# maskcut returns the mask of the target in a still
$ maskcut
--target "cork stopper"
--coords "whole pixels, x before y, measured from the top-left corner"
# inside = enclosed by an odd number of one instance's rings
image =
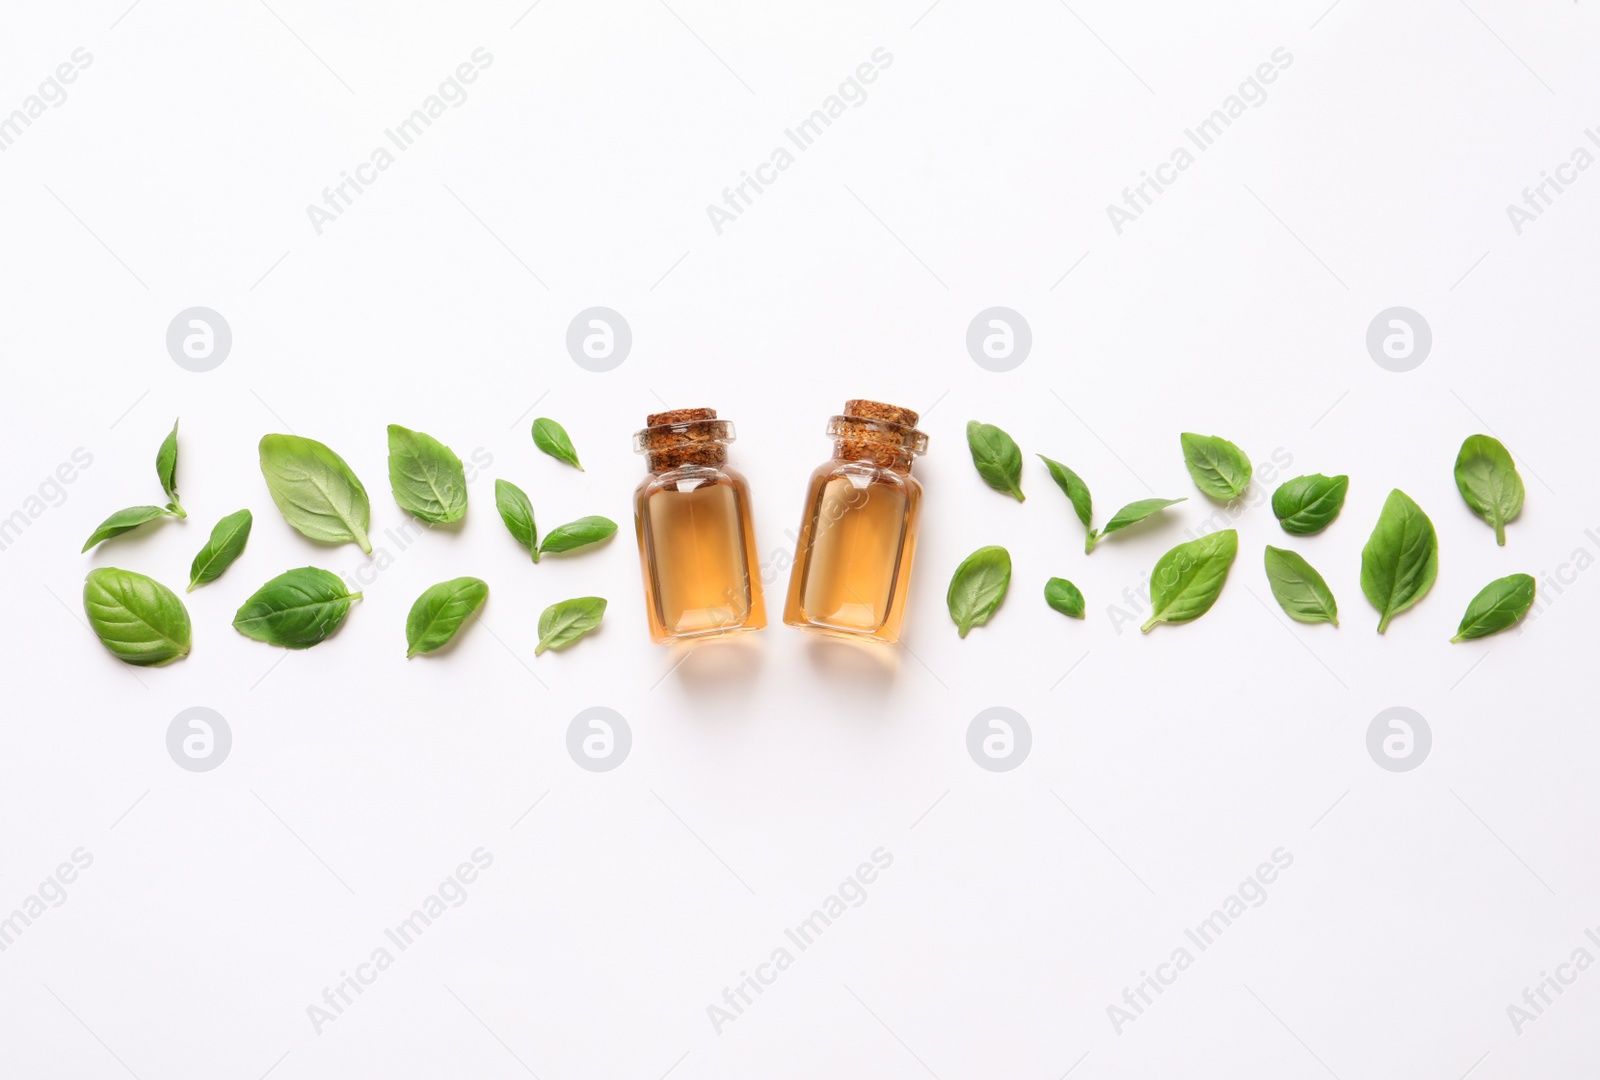
[[[732,422],[717,419],[716,409],[708,408],[685,408],[649,414],[646,419],[646,427],[634,434],[634,450],[646,455],[647,467],[652,473],[690,465],[718,466],[725,463],[727,456],[726,444],[735,438]]]
[[[906,408],[863,399],[852,399],[845,402],[843,414],[849,417],[870,420],[877,420],[898,424],[914,429],[919,419],[918,413]]]
[[[852,399],[845,402],[844,412],[831,418],[826,432],[836,440],[836,458],[849,461],[863,461],[904,474],[910,474],[913,458],[926,452],[928,440],[926,434],[916,429],[919,414],[906,408],[863,399]]]

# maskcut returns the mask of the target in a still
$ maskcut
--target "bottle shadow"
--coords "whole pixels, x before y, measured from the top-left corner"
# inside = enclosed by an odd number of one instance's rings
[[[806,654],[818,680],[836,689],[849,698],[878,701],[887,698],[898,675],[902,660],[899,649],[892,645],[876,642],[855,642],[840,638],[809,635]]]
[[[683,651],[667,674],[675,677],[685,691],[702,703],[738,704],[748,701],[753,695],[760,673],[765,651],[761,643],[753,639],[755,635],[743,635],[736,639],[688,644],[678,647]]]

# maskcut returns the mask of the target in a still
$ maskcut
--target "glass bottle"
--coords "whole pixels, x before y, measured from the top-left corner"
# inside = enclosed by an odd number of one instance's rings
[[[717,419],[715,409],[695,408],[652,414],[634,438],[634,451],[645,455],[648,474],[635,491],[635,516],[650,631],[655,642],[665,644],[758,630],[767,625],[746,479],[726,465],[727,446],[735,437],[732,422]]]
[[[919,414],[907,409],[866,400],[849,400],[842,415],[832,416],[826,430],[835,440],[834,458],[817,468],[811,476],[784,615],[786,624],[822,633],[885,642],[897,641],[904,614],[920,510],[921,486],[911,475],[912,459],[926,451],[928,437],[916,428]]]

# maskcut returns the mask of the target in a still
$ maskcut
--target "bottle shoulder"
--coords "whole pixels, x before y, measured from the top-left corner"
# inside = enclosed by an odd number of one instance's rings
[[[641,498],[658,491],[669,490],[688,491],[715,485],[731,486],[741,493],[747,493],[749,485],[743,474],[728,466],[689,465],[653,473],[647,473],[635,489],[635,494]]]
[[[864,461],[848,461],[835,458],[824,462],[813,471],[811,479],[813,484],[825,483],[837,478],[847,478],[858,484],[864,483],[879,484],[900,489],[912,496],[920,496],[922,485],[911,473],[903,473]]]

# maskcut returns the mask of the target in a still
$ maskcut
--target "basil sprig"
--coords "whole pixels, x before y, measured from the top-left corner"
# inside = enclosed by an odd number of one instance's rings
[[[89,624],[103,645],[119,660],[134,666],[157,666],[166,664],[188,655],[191,647],[191,626],[189,616],[181,599],[167,587],[144,575],[113,567],[100,567],[87,574],[83,592],[83,604]]]
[[[584,471],[574,447],[565,429],[556,421],[546,418],[536,418],[531,429],[532,438],[537,448],[553,458],[571,465],[580,471]]]
[[[213,529],[209,539],[192,561],[190,582],[186,591],[192,591],[199,586],[216,580],[242,554],[252,528],[253,518],[250,510],[242,509],[221,519]]]
[[[967,424],[967,437],[972,460],[981,478],[994,490],[1011,495],[1020,502],[1025,500],[1020,484],[1022,461],[1021,449],[1006,432],[993,425],[971,421]]]
[[[947,591],[947,606],[952,619],[956,623],[960,637],[965,638],[972,627],[985,625],[1004,600],[1010,582],[1012,567],[1009,551],[999,546],[986,546],[973,552],[956,569]]]
[[[372,549],[367,531],[370,524],[370,505],[366,488],[342,458],[323,443],[296,435],[268,434],[259,443],[260,467],[275,505],[289,525],[312,540],[334,543],[353,541],[368,555]]]
[[[452,641],[465,623],[484,604],[490,590],[486,582],[474,577],[460,577],[429,587],[414,603],[408,615],[406,626],[407,658],[436,651]]]
[[[1218,436],[1208,436],[1185,432],[1180,439],[1186,466],[1196,484],[1205,495],[1219,502],[1228,502],[1240,496],[1248,486],[1253,471],[1248,456],[1235,444]]]
[[[232,625],[241,633],[255,640],[292,649],[310,648],[325,640],[343,624],[354,601],[361,598],[361,593],[350,593],[340,578],[325,569],[304,567],[285,572],[270,580],[254,593],[237,611]]]
[[[1052,577],[1046,583],[1044,593],[1046,603],[1054,610],[1070,618],[1081,619],[1085,617],[1086,604],[1083,594],[1073,582],[1059,577]]]
[[[1393,489],[1387,498],[1376,526],[1362,552],[1361,587],[1368,600],[1380,614],[1378,633],[1384,633],[1393,617],[1415,605],[1432,587],[1438,574],[1438,544],[1433,524],[1417,503],[1399,489]]]
[[[1273,512],[1283,530],[1293,535],[1308,535],[1317,533],[1328,527],[1342,509],[1348,488],[1348,475],[1330,477],[1320,474],[1309,474],[1286,481],[1277,488],[1272,497]]]
[[[495,487],[497,510],[508,531],[517,542],[529,551],[534,562],[539,562],[539,552],[536,522],[531,500],[521,488],[507,480],[497,478]]]
[[[467,489],[463,463],[453,451],[430,435],[392,424],[388,426],[388,467],[392,491],[398,504],[420,520],[433,524],[450,523],[460,520],[467,511]]]
[[[1273,595],[1283,609],[1292,619],[1304,623],[1330,623],[1338,627],[1337,606],[1334,596],[1321,575],[1298,553],[1268,545],[1265,549],[1265,569]]]
[[[1223,530],[1174,547],[1157,561],[1150,578],[1152,615],[1141,627],[1142,632],[1148,632],[1160,623],[1185,623],[1199,618],[1211,608],[1219,596],[1237,552],[1238,537],[1236,530]]]
[[[541,613],[538,625],[539,640],[534,655],[539,655],[548,650],[559,650],[569,646],[599,626],[607,606],[607,600],[599,597],[581,597],[553,603]]]
[[[1456,485],[1471,510],[1494,528],[1497,544],[1505,546],[1505,525],[1517,517],[1523,505],[1525,488],[1510,453],[1499,440],[1487,435],[1475,434],[1465,440],[1458,454],[1454,470]]]
[[[1092,499],[1087,485],[1072,469],[1040,453],[1039,458],[1045,463],[1052,478],[1068,498],[1086,531],[1085,553],[1091,553],[1099,542],[1107,536],[1140,522],[1168,507],[1187,500],[1154,498],[1138,500],[1123,507],[1117,511],[1102,529],[1096,531],[1092,526]]]
[[[1470,602],[1460,622],[1457,633],[1450,639],[1453,643],[1485,637],[1512,627],[1528,613],[1535,599],[1536,591],[1535,579],[1528,574],[1517,573],[1490,582]]]

